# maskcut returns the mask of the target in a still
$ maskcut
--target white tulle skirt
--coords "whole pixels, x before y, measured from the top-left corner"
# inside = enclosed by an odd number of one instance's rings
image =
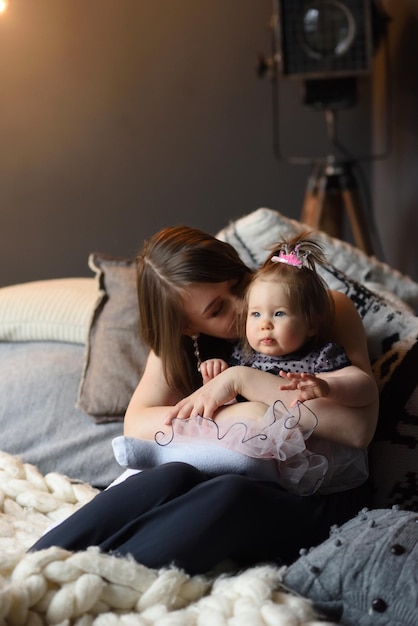
[[[163,447],[181,443],[190,444],[204,441],[211,444],[215,444],[253,458],[263,460],[276,460],[277,482],[287,490],[300,495],[310,495],[316,492],[325,493],[350,489],[364,482],[368,477],[367,451],[347,447],[331,443],[311,437],[317,424],[317,416],[304,404],[300,403],[291,411],[280,401],[276,401],[267,411],[261,421],[245,417],[245,403],[242,403],[243,417],[220,425],[213,420],[199,416],[186,419],[173,419],[171,432],[167,434],[158,431],[155,437],[156,443]],[[305,443],[309,439],[309,448]]]

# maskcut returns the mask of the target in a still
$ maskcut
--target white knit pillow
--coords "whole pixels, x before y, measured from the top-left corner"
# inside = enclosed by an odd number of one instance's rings
[[[85,344],[87,339],[89,330],[96,308],[105,295],[99,289],[97,281],[93,278],[62,278],[24,283],[0,288],[0,341],[6,342],[21,341],[55,341]]]
[[[357,248],[347,243],[332,237],[321,231],[317,231],[315,235],[318,241],[323,245],[328,263],[364,285],[372,291],[377,291],[380,295],[382,287],[394,294],[413,309],[418,310],[418,283],[386,264],[379,261],[374,257],[369,257]],[[236,249],[244,262],[250,267],[255,269],[265,261],[269,252],[268,248],[281,239],[293,236],[310,228],[303,223],[286,217],[277,211],[266,208],[260,208],[241,218],[231,222],[215,236],[220,239],[229,243]]]

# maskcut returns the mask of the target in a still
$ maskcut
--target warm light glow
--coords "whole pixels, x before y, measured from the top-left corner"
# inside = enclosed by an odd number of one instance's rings
[[[6,10],[8,6],[8,0],[0,0],[0,13],[4,13]]]

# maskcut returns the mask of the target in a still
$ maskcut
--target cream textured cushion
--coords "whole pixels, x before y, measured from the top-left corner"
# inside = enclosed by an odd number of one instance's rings
[[[24,283],[0,288],[0,341],[4,342],[23,341],[55,341],[85,344],[87,340],[89,330],[96,308],[103,298],[105,294],[99,290],[98,283],[94,278],[62,278]]]
[[[380,296],[382,287],[388,292],[394,294],[413,309],[418,310],[418,283],[386,264],[379,261],[374,257],[370,257],[352,245],[332,237],[321,231],[315,231],[315,237],[323,245],[327,260],[333,266],[361,283],[372,291],[377,291]],[[250,267],[255,269],[265,261],[269,252],[268,248],[276,242],[284,238],[290,237],[310,229],[306,225],[300,222],[286,217],[277,211],[266,208],[259,208],[253,212],[234,221],[220,231],[216,236],[223,241],[230,243],[239,253],[243,261]]]

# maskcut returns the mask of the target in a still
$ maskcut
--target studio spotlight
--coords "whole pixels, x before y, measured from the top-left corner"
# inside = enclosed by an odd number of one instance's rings
[[[387,18],[376,0],[273,0],[273,13],[271,22],[272,38],[272,58],[259,57],[258,71],[260,76],[267,73],[273,78],[273,133],[275,154],[280,159],[284,158],[280,148],[279,82],[284,81],[299,81],[302,85],[302,103],[312,109],[324,112],[328,139],[333,152],[318,157],[292,156],[285,157],[289,163],[311,165],[312,169],[308,182],[300,220],[312,227],[324,230],[333,236],[342,238],[344,227],[344,211],[348,217],[355,243],[369,255],[374,253],[376,234],[370,208],[365,207],[360,192],[357,185],[360,161],[368,161],[388,155],[367,155],[354,157],[339,140],[337,130],[337,116],[340,111],[354,106],[357,101],[357,83],[359,78],[372,73],[373,57],[380,40],[385,37]]]
[[[371,20],[371,0],[279,0],[278,5],[279,27],[279,66],[284,77],[303,79],[319,79],[358,75],[370,72],[373,52]]]
[[[303,103],[317,109],[344,109],[355,105],[357,92],[357,77],[371,72],[373,51],[372,8],[370,0],[277,0],[278,30],[277,35],[278,43],[277,56],[278,68],[283,78],[300,79],[304,80],[304,90]]]

